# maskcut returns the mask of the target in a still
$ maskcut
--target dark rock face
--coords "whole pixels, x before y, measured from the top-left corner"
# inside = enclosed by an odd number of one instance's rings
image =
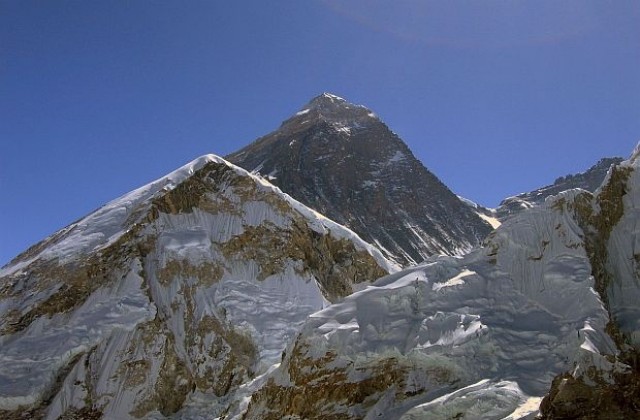
[[[503,200],[497,210],[497,215],[500,220],[507,218],[514,214],[531,207],[543,203],[547,197],[551,196],[570,189],[579,188],[586,190],[593,193],[603,182],[610,167],[621,163],[623,159],[619,157],[603,158],[586,171],[582,173],[563,176],[556,179],[553,184],[535,190],[531,192],[523,193],[517,195]]]
[[[258,172],[291,196],[330,218],[349,227],[367,241],[378,245],[387,256],[403,264],[421,262],[425,257],[439,253],[453,255],[463,252],[479,243],[492,229],[416,159],[405,143],[367,108],[349,103],[343,99],[330,94],[323,94],[314,99],[295,115],[283,123],[280,128],[225,158],[248,170]]]

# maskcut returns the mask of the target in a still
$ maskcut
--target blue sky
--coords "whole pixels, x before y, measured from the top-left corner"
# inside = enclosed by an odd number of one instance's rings
[[[596,1],[588,0],[399,0],[223,1],[56,1],[0,0],[0,265],[25,248],[121,194],[153,180],[200,155],[210,153],[225,155],[269,132],[316,95],[326,90],[371,108],[406,141],[417,157],[456,193],[493,207],[504,197],[551,183],[557,176],[584,170],[603,156],[628,155],[640,138],[640,5],[637,0]]]

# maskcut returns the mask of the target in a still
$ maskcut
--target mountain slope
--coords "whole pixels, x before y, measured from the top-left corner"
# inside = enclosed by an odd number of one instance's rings
[[[610,167],[621,163],[624,159],[617,157],[612,158],[603,158],[594,165],[584,172],[576,174],[572,174],[557,178],[552,185],[545,186],[530,192],[522,193],[512,197],[509,197],[502,201],[496,212],[499,219],[503,220],[508,217],[521,211],[543,203],[546,198],[574,188],[580,188],[593,193],[603,182]]]
[[[640,270],[637,263],[638,223],[640,216],[640,152],[636,152],[631,159],[611,170],[595,195],[583,190],[566,191],[535,208],[510,218],[488,237],[485,247],[460,258],[440,257],[378,280],[371,286],[311,316],[294,343],[288,347],[282,363],[253,395],[245,410],[234,413],[245,418],[276,419],[284,414],[297,418],[339,418],[432,419],[469,418],[516,419],[536,412],[544,396],[542,414],[547,418],[634,418],[639,410],[640,392]]]
[[[293,338],[308,315],[356,290],[362,282],[396,270],[380,253],[348,230],[296,202],[269,183],[213,155],[204,156],[161,179],[121,197],[26,251],[0,270],[0,415],[4,418],[57,418],[61,415],[71,418],[166,417],[204,398],[209,414],[219,412],[238,388],[279,361],[285,345]]]
[[[492,229],[418,161],[399,137],[395,134],[367,108],[349,103],[343,99],[331,94],[324,94],[315,98],[294,116],[282,123],[280,128],[226,158],[247,170],[261,173],[290,195],[330,218],[353,229],[366,241],[377,244],[387,256],[403,264],[419,262],[431,255],[439,253],[453,255],[463,253],[480,242]]]

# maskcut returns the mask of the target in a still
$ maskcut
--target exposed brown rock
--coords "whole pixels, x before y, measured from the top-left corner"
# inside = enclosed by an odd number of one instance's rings
[[[437,364],[416,366],[415,360],[405,355],[368,357],[362,353],[361,358],[352,359],[341,355],[336,351],[329,349],[320,355],[312,356],[319,349],[311,349],[311,345],[305,342],[297,342],[291,353],[286,356],[283,364],[286,368],[286,385],[279,384],[277,379],[272,378],[258,391],[254,395],[243,418],[248,419],[260,418],[275,419],[285,416],[304,419],[360,419],[366,417],[367,413],[383,395],[398,403],[432,390],[427,388],[416,388],[415,383],[407,379],[409,373],[421,368],[433,386],[447,386],[458,382],[456,374],[443,368]]]
[[[138,241],[137,231],[143,227],[139,225],[134,229],[130,229],[112,244],[77,261],[73,261],[62,264],[55,259],[47,260],[37,260],[30,264],[27,272],[23,274],[11,275],[0,279],[1,289],[5,297],[16,296],[24,293],[26,288],[35,293],[54,287],[62,283],[61,287],[49,297],[33,306],[28,312],[19,315],[16,310],[12,311],[12,316],[5,324],[0,333],[9,334],[24,330],[38,317],[70,312],[83,304],[90,295],[96,290],[122,278],[126,273],[127,263],[137,257],[143,257],[149,241]]]
[[[156,275],[161,284],[166,286],[177,277],[188,278],[194,278],[198,280],[198,283],[204,286],[209,286],[216,283],[221,279],[224,272],[223,268],[218,263],[206,261],[196,265],[187,260],[169,260],[163,267],[158,269]]]
[[[540,407],[542,419],[594,419],[611,420],[618,419],[622,420],[638,418],[640,414],[640,372],[636,366],[633,371],[626,374],[614,374],[614,384],[609,384],[602,382],[595,385],[588,385],[580,378],[575,378],[567,373],[554,378],[549,395],[545,397]]]
[[[310,229],[299,216],[294,215],[295,221],[291,227],[284,229],[266,223],[256,227],[247,226],[243,233],[234,237],[221,247],[225,255],[231,258],[248,259],[256,261],[261,268],[260,279],[264,279],[271,275],[281,271],[287,260],[294,261],[301,261],[303,265],[301,271],[308,271],[317,278],[327,299],[333,302],[352,293],[352,285],[363,281],[375,279],[387,274],[369,253],[357,250],[352,242],[346,239],[337,239],[329,234],[321,234]]]

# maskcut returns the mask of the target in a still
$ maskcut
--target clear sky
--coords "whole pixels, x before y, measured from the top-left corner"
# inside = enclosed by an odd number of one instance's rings
[[[268,133],[317,94],[328,91],[373,109],[409,146],[420,160],[455,192],[487,206],[496,206],[504,197],[548,184],[560,175],[585,170],[603,156],[628,156],[640,138],[640,1],[634,0],[599,1],[587,0],[425,0],[153,1],[149,0],[67,1],[0,0],[0,265],[43,238],[121,194],[142,185],[205,153],[225,155]]]

